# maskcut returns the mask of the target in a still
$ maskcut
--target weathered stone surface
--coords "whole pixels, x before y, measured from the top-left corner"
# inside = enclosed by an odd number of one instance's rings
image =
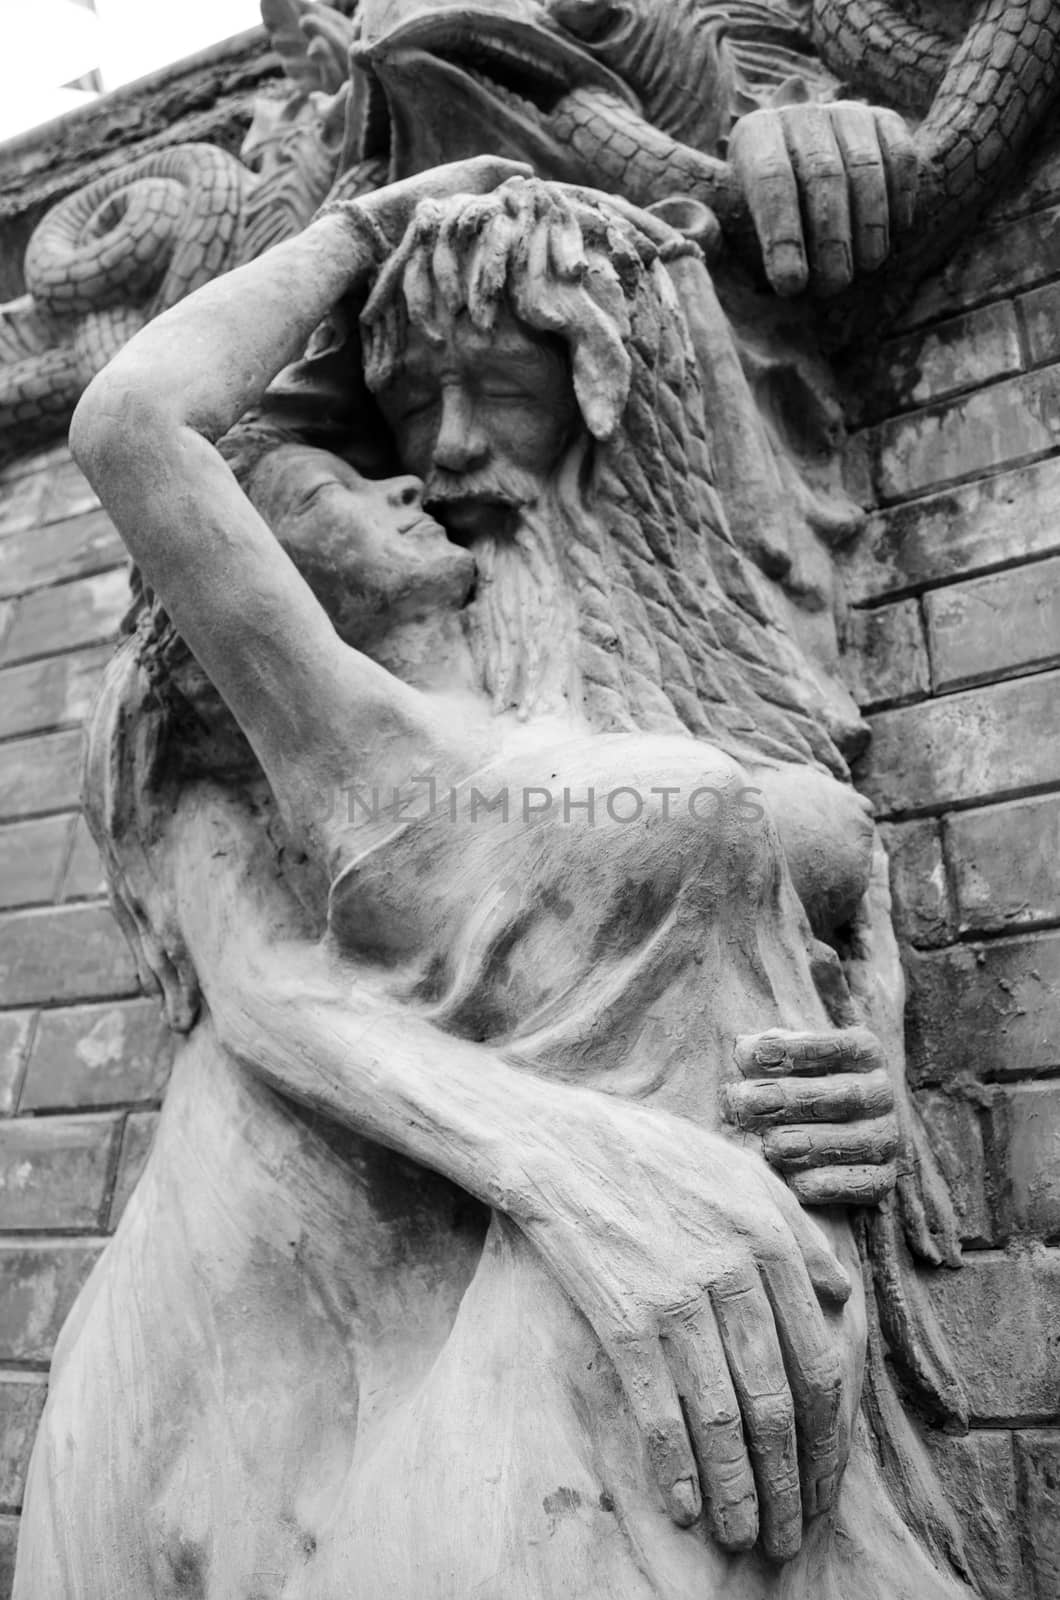
[[[868,421],[920,406],[1019,372],[1023,365],[1015,311],[1011,302],[1002,302],[934,325],[926,332],[916,332],[888,342],[873,354],[871,365],[863,372],[859,369],[859,381],[851,396],[856,419]]]
[[[1006,1092],[998,1111],[1006,1138],[1013,1218],[1016,1228],[1051,1238],[1060,1237],[1060,1084],[1048,1083],[1016,1085]]]
[[[1038,1247],[1018,1255],[992,1251],[969,1253],[961,1270],[924,1274],[931,1301],[967,1386],[972,1421],[983,1424],[1051,1417],[1057,1411],[1060,1350],[1060,1252]]]
[[[0,1362],[23,1361],[45,1362],[50,1359],[56,1338],[76,1296],[92,1268],[102,1247],[102,1241],[58,1239],[20,1243],[0,1241]]]
[[[1043,1429],[1018,1431],[1014,1441],[1023,1518],[1027,1539],[1028,1562],[1032,1576],[1035,1600],[1052,1600],[1060,1591],[1060,1431]]]
[[[50,901],[55,898],[65,865],[73,819],[68,814],[0,826],[0,909]]]
[[[1052,458],[886,510],[869,518],[865,528],[841,554],[845,590],[855,603],[922,586],[947,582],[1034,556],[1047,556],[1060,551],[1060,517],[1056,514],[1060,487],[1060,458]]]
[[[173,1040],[156,999],[105,1005],[90,1005],[45,1011],[40,1018],[21,1098],[21,1110],[77,1109],[160,1100],[168,1078],[172,1058]]]
[[[0,1515],[0,1600],[8,1600],[13,1580],[19,1520],[16,1516]]]
[[[0,739],[83,721],[89,711],[110,651],[104,647],[95,648],[0,670]]]
[[[1060,903],[1060,796],[1050,795],[954,814],[945,819],[947,850],[958,914],[958,927],[961,933],[1010,929],[1057,920]]]
[[[47,491],[47,480],[44,474],[38,471],[26,475],[12,482],[0,483],[0,540],[16,532],[41,525],[43,508]]]
[[[5,743],[0,749],[0,820],[7,821],[25,814],[48,813],[68,810],[79,803],[80,784],[81,735],[79,729]]]
[[[919,601],[910,599],[876,609],[853,612],[844,654],[844,672],[854,698],[863,710],[912,701],[923,697],[930,692],[930,673]]]
[[[1025,680],[988,685],[904,708],[880,712],[871,717],[872,739],[858,771],[860,785],[884,815],[938,810],[958,802],[996,800],[1056,781],[1056,709],[1060,675],[1050,671]]]
[[[98,1230],[109,1189],[114,1146],[121,1122],[118,1116],[101,1115],[86,1117],[19,1118],[0,1124],[0,1231],[8,1232],[63,1229]]]
[[[65,901],[106,897],[107,885],[99,852],[83,818],[79,817],[75,825],[74,842],[64,878],[61,897]]]
[[[915,1082],[951,1083],[963,1079],[1000,1079],[1031,1075],[1060,1066],[1060,934],[1049,933],[979,945],[968,944],[937,952],[908,951],[906,961],[909,990],[907,1025],[910,1070]]]
[[[138,985],[133,957],[109,910],[103,906],[77,905],[55,909],[19,911],[0,915],[0,1005],[22,1005],[54,1001],[126,996],[137,993]]]
[[[125,568],[116,568],[109,572],[36,592],[18,603],[17,613],[0,649],[0,664],[7,665],[31,658],[115,639],[122,616],[129,606],[129,585]]]
[[[884,503],[909,498],[947,482],[980,475],[1055,449],[1060,443],[1060,367],[1051,366],[877,426],[874,432],[877,490]]]
[[[0,1505],[9,1510],[17,1510],[21,1507],[26,1471],[47,1389],[45,1381],[40,1376],[9,1372],[0,1374]]]
[[[916,1098],[942,1169],[949,1183],[961,1220],[961,1236],[964,1243],[980,1245],[998,1242],[987,1191],[985,1151],[980,1107],[972,1099],[938,1090],[919,1091]]]
[[[11,1116],[16,1109],[19,1091],[30,1044],[36,1012],[32,1010],[0,1012],[0,1117]]]
[[[968,1560],[985,1600],[1021,1600],[1026,1593],[1026,1580],[1020,1547],[1013,1437],[1008,1431],[977,1430],[964,1438],[953,1438],[933,1429],[926,1435],[933,1464],[960,1515]]]
[[[1053,282],[1022,297],[1019,304],[1026,335],[1029,358],[1032,364],[1043,364],[1060,359],[1060,287]]]
[[[125,548],[109,518],[102,511],[96,510],[10,536],[3,544],[3,561],[0,565],[0,598],[21,595],[60,582],[101,572],[123,564],[127,559]]]
[[[1054,665],[1060,658],[1060,558],[1054,558],[929,592],[923,599],[930,653],[932,678],[936,691],[950,690],[981,681],[994,680]]]
[[[948,266],[925,283],[900,323],[910,329],[983,301],[999,299],[1015,290],[1024,289],[1052,276],[1060,253],[1060,207],[1034,212],[985,232],[976,229],[966,243],[956,252]]]
[[[949,942],[953,934],[954,917],[942,848],[940,824],[931,818],[908,823],[883,825],[882,832],[888,855],[895,925],[901,938],[916,946],[935,946]]]
[[[109,1227],[112,1232],[116,1228],[141,1176],[152,1146],[158,1122],[157,1112],[134,1112],[126,1120],[119,1166],[110,1212]]]

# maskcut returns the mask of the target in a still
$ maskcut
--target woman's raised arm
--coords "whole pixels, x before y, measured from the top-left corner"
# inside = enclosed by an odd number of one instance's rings
[[[237,719],[259,758],[290,827],[311,848],[321,845],[313,820],[327,816],[334,789],[352,781],[350,755],[373,762],[384,783],[391,767],[399,782],[421,766],[433,742],[421,697],[339,640],[315,597],[241,490],[212,443],[261,397],[272,378],[304,349],[310,334],[335,303],[368,277],[389,234],[399,237],[413,206],[427,194],[488,191],[522,168],[497,160],[481,159],[438,170],[316,219],[301,235],[201,289],[143,329],[86,390],[73,419],[70,446],[152,588]]]

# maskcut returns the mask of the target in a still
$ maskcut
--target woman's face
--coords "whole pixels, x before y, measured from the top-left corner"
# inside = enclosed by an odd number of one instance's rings
[[[476,573],[470,553],[450,542],[441,526],[423,511],[420,480],[410,476],[378,480],[367,479],[328,452],[288,444],[268,454],[256,468],[250,486],[251,498],[320,600],[341,638],[369,654],[398,623],[463,606],[471,591]]]

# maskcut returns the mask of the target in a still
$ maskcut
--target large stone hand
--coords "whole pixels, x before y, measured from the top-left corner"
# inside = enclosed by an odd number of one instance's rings
[[[767,276],[778,295],[791,296],[808,289],[825,297],[848,287],[858,273],[875,271],[887,259],[894,236],[911,226],[917,191],[918,159],[910,130],[897,113],[854,102],[839,101],[829,104],[798,104],[754,111],[737,121],[729,139],[729,162],[740,183],[758,235]]]
[[[531,1210],[512,1213],[589,1320],[618,1371],[672,1517],[687,1526],[704,1510],[711,1533],[726,1550],[748,1549],[759,1539],[771,1559],[790,1559],[801,1546],[803,1519],[831,1507],[844,1461],[842,1373],[833,1311],[830,1324],[821,1303],[838,1308],[850,1294],[849,1280],[815,1225],[762,1161],[681,1118],[594,1097],[591,1112],[575,1112],[564,1130],[565,1159],[538,1154],[526,1163]]]
[[[762,1134],[765,1157],[786,1179],[803,1204],[875,1205],[895,1188],[899,1131],[892,1085],[880,1044],[867,1029],[855,1027],[826,1033],[769,1032],[738,1039],[735,1058],[745,1080],[728,1085],[726,1096],[728,1114],[739,1127]]]

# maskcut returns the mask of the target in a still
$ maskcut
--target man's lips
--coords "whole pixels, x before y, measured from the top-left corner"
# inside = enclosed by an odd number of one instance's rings
[[[501,494],[487,495],[476,494],[467,496],[449,496],[429,502],[430,513],[438,519],[457,542],[466,543],[482,535],[505,534],[512,530],[522,502]]]

